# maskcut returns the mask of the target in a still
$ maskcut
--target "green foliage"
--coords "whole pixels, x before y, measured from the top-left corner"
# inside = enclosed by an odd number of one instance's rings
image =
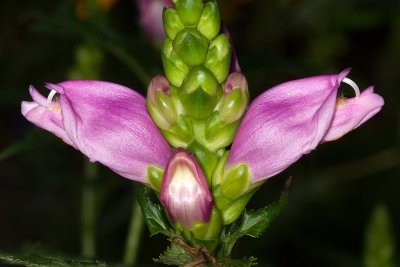
[[[162,263],[168,265],[184,266],[183,265],[193,262],[194,256],[179,245],[175,243],[171,243],[171,244],[164,253],[159,256],[159,259],[155,259],[155,262]]]
[[[380,204],[375,207],[373,211],[365,233],[364,256],[364,263],[365,267],[395,267],[394,259],[394,255],[395,247],[391,226],[391,222],[388,211],[385,205]]]
[[[79,260],[69,259],[58,257],[43,256],[35,254],[16,254],[8,253],[0,251],[0,260],[13,264],[24,265],[30,267],[79,267],[89,266],[94,267],[96,266],[101,267],[108,266],[104,262],[84,260]]]
[[[221,239],[221,248],[219,254],[220,257],[229,257],[234,246],[239,239],[244,236],[249,236],[255,238],[259,237],[270,225],[275,218],[280,214],[287,204],[288,196],[285,191],[281,196],[279,201],[271,204],[265,207],[258,210],[252,211],[244,211],[242,215],[241,220],[234,226],[232,230],[224,234]]]
[[[162,206],[153,202],[150,198],[149,193],[150,195],[150,190],[144,186],[140,186],[138,190],[138,197],[139,203],[141,207],[144,219],[147,225],[150,232],[150,236],[156,235],[156,234],[160,233],[170,237],[173,236],[173,232],[169,224],[164,215],[164,210]]]

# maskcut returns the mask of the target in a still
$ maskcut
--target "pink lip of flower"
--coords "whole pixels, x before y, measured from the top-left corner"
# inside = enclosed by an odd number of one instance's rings
[[[360,94],[358,89],[353,82],[346,77],[351,70],[347,69],[336,75],[324,75],[287,82],[274,87],[266,91],[252,102],[235,136],[227,162],[226,168],[243,162],[249,166],[252,183],[258,182],[278,174],[300,158],[304,154],[310,153],[321,142],[334,140],[359,126],[378,112],[384,104],[383,97],[373,93],[373,89],[369,88]],[[350,84],[355,89],[357,96],[346,100],[340,99],[337,104],[338,89],[342,81]]]
[[[47,84],[48,88],[52,90],[47,99],[40,94],[32,85],[29,90],[34,102],[22,102],[21,110],[23,115],[32,123],[51,132],[62,139],[68,144],[79,150],[93,161],[98,161],[124,177],[147,184],[147,166],[152,165],[164,168],[172,154],[171,149],[152,120],[147,111],[144,97],[129,88],[112,83],[97,81],[66,81],[58,84]],[[53,101],[54,94],[59,93],[59,100]]]
[[[160,43],[164,40],[165,36],[162,19],[162,14],[164,7],[173,7],[174,5],[171,0],[136,0],[137,4],[140,18],[140,22],[145,31],[150,38],[156,42]]]
[[[208,222],[210,218],[212,209],[214,205],[213,200],[204,175],[199,165],[193,155],[183,149],[177,149],[175,154],[171,159],[165,171],[161,187],[160,200],[166,208],[170,216],[173,221],[178,221],[188,229],[192,227],[195,222]]]

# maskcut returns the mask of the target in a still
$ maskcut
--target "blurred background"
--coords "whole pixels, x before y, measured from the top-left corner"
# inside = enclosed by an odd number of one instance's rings
[[[222,16],[232,35],[242,70],[248,80],[252,99],[274,85],[293,79],[321,74],[337,73],[348,67],[354,68],[349,76],[363,89],[372,84],[377,92],[385,98],[386,104],[380,113],[360,128],[337,141],[324,144],[280,175],[269,180],[251,201],[250,207],[259,208],[277,199],[287,178],[293,176],[288,206],[281,216],[260,239],[243,238],[234,252],[235,257],[257,256],[261,266],[363,266],[390,267],[400,263],[400,96],[400,2],[396,0],[275,0],[267,1],[245,0],[219,0]],[[121,262],[134,198],[133,182],[118,176],[102,166],[88,163],[82,155],[51,134],[28,123],[20,113],[20,101],[30,99],[28,88],[31,83],[45,94],[44,83],[76,78],[97,79],[123,84],[145,94],[150,77],[162,72],[159,44],[144,32],[139,21],[140,14],[134,0],[81,0],[41,1],[3,0],[0,4],[0,251],[59,255],[80,258],[86,255],[112,264]],[[165,238],[160,236],[149,238],[144,228],[139,250],[138,266],[154,266],[153,261],[167,245]],[[92,218],[95,222],[96,249],[82,240],[82,225]],[[94,214],[82,212],[82,202],[96,207]],[[350,89],[343,85],[344,94],[352,97]]]

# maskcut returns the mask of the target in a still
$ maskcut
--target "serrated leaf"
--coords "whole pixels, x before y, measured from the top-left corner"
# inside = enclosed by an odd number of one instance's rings
[[[160,263],[166,264],[167,265],[171,265],[182,266],[186,264],[191,263],[194,259],[192,254],[187,251],[179,245],[175,243],[171,243],[171,244],[164,253],[159,256],[159,259],[155,259],[154,261]]]
[[[219,254],[221,257],[225,257],[229,258],[233,247],[238,240],[239,239],[244,236],[249,236],[254,238],[258,237],[269,227],[271,223],[283,210],[287,203],[288,196],[285,191],[281,196],[279,201],[271,204],[261,209],[254,211],[244,211],[240,221],[232,230],[227,233],[225,233],[221,239],[221,248]]]
[[[0,260],[8,263],[22,265],[30,267],[87,267],[91,266],[92,267],[103,267],[107,266],[106,263],[97,261],[81,260],[69,259],[58,257],[45,256],[34,254],[18,254],[8,253],[0,251]]]
[[[255,266],[259,263],[257,263],[257,258],[253,257],[249,257],[251,258],[244,258],[239,260],[237,259],[230,259],[222,260],[223,264],[223,267],[248,267]]]
[[[144,219],[147,225],[150,232],[150,236],[157,235],[155,234],[161,233],[169,237],[173,236],[173,231],[169,224],[164,215],[164,210],[162,206],[153,202],[150,198],[149,194],[150,194],[149,189],[141,185],[138,189],[138,200],[141,207]]]
[[[391,227],[391,223],[389,215],[386,206],[382,205],[377,205],[374,209],[372,213],[371,218],[368,224],[365,235],[364,254],[364,263],[366,267],[395,267],[394,258],[394,250],[395,252],[393,234]]]

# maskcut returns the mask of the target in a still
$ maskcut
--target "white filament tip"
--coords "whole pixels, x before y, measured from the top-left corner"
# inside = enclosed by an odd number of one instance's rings
[[[57,91],[53,90],[51,90],[47,98],[47,107],[50,108],[51,108],[54,96],[57,94]]]
[[[350,79],[346,77],[341,81],[351,86],[355,92],[355,96],[358,97],[360,96],[360,90],[358,86],[355,82]]]

